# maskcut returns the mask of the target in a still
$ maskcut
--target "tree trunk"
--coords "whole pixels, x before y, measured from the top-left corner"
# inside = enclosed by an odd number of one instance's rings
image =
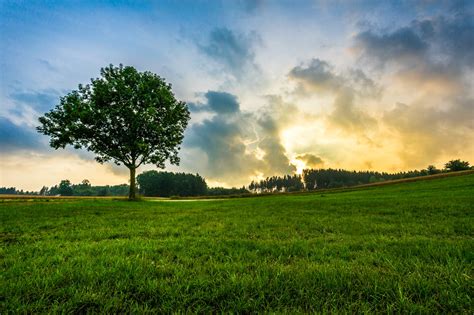
[[[136,182],[135,173],[136,169],[135,166],[129,168],[130,170],[130,181],[129,196],[129,200],[133,200],[136,199]]]

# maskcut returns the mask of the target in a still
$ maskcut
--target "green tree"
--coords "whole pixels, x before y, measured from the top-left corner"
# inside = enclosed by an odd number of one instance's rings
[[[432,165],[429,165],[427,168],[427,173],[430,175],[436,174],[440,173],[440,170],[437,169],[436,166]]]
[[[69,180],[62,180],[59,185],[58,189],[58,193],[62,196],[72,196],[73,194],[73,189]]]
[[[461,161],[460,159],[455,159],[457,160],[452,160],[445,164],[445,168],[449,171],[457,171],[468,170],[470,169],[469,162],[465,161]]]
[[[47,186],[43,186],[40,191],[39,194],[40,195],[48,195],[49,189]]]
[[[89,180],[88,179],[84,179],[80,184],[77,184],[72,186],[73,190],[73,194],[79,196],[90,196],[95,195],[95,193]]]
[[[90,188],[91,186],[91,184],[89,180],[88,179],[84,179],[79,185],[85,188]]]
[[[142,195],[147,196],[156,196],[167,197],[175,195],[178,196],[192,196],[205,195],[207,192],[207,185],[204,178],[197,174],[176,173],[168,172],[158,172],[154,170],[144,172],[137,176],[137,181],[139,185],[139,190]]]
[[[41,124],[36,130],[51,137],[50,145],[56,149],[71,145],[76,149],[83,148],[95,153],[97,162],[103,163],[111,160],[118,165],[123,164],[130,170],[130,180],[129,199],[135,199],[136,193],[135,172],[140,165],[149,163],[163,169],[167,160],[172,164],[179,164],[178,150],[183,138],[183,134],[190,118],[187,106],[184,102],[176,100],[170,85],[157,75],[150,72],[138,72],[135,68],[128,66],[115,67],[111,65],[101,69],[101,78],[91,79],[91,84],[81,85],[60,99],[59,105],[39,119]]]

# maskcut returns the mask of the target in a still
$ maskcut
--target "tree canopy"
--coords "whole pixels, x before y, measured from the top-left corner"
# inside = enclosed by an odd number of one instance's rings
[[[110,185],[102,186],[91,186],[93,185],[86,179],[78,184],[73,184],[68,180],[62,180],[59,185],[55,185],[51,187],[43,186],[40,191],[38,195],[53,196],[58,196],[56,195],[65,196],[125,196],[129,191],[129,185],[124,184],[118,185],[108,186]]]
[[[459,159],[455,159],[457,160],[452,160],[445,164],[445,168],[449,171],[456,171],[469,170],[470,168],[469,162],[467,161],[462,161]]]
[[[208,188],[205,179],[198,174],[194,175],[192,174],[165,172],[158,172],[154,170],[144,172],[137,176],[137,181],[139,185],[139,190],[142,195],[147,196],[158,196],[162,197],[177,196],[197,196],[206,194]]]
[[[95,153],[97,162],[101,163],[112,161],[118,165],[123,164],[130,170],[130,186],[129,199],[135,199],[135,171],[141,164],[153,164],[163,169],[167,160],[172,164],[179,164],[178,150],[183,138],[183,134],[190,118],[189,112],[186,104],[176,99],[169,84],[159,76],[150,72],[139,72],[134,67],[121,65],[117,67],[111,65],[100,70],[101,78],[91,79],[91,84],[81,85],[60,99],[60,103],[52,110],[39,119],[41,124],[36,130],[51,137],[50,145],[56,149],[71,145],[76,149],[83,148]]]

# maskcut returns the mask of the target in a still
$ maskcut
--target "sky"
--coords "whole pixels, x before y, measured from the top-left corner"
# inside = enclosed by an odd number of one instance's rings
[[[448,160],[460,158],[474,164],[474,1],[308,1],[244,0],[226,1],[0,1],[0,186],[31,190],[54,185],[64,178],[76,183],[88,178],[93,185],[128,183],[128,169],[111,164],[97,164],[91,152],[69,148],[56,150],[49,147],[49,138],[36,132],[39,117],[59,104],[59,98],[99,75],[101,66],[124,64],[156,73],[171,83],[176,97],[188,104],[192,116],[180,150],[180,166],[167,165],[166,170],[200,173],[211,186],[241,186],[268,176],[298,173],[305,168],[337,168],[396,172],[435,165],[440,169]],[[153,165],[144,165],[137,172],[156,169]]]

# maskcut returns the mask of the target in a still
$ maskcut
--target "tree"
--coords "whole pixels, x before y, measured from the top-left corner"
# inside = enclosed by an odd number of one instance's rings
[[[445,168],[449,171],[457,171],[468,170],[470,169],[469,162],[465,161],[462,161],[459,159],[455,160],[452,160],[445,164]]]
[[[142,195],[147,196],[159,196],[163,197],[176,196],[194,196],[205,195],[207,192],[207,185],[204,178],[197,174],[196,175],[183,173],[162,172],[158,172],[154,170],[144,172],[137,176],[137,181],[139,185],[139,190]]]
[[[62,180],[59,185],[58,189],[58,193],[62,196],[72,196],[73,194],[73,190],[71,186],[71,182],[68,180]]]
[[[427,173],[430,175],[436,174],[440,173],[440,170],[437,169],[436,166],[432,165],[429,165],[427,168]]]
[[[96,154],[96,159],[100,164],[111,160],[118,165],[123,164],[130,170],[130,180],[129,199],[135,199],[136,193],[135,173],[137,168],[144,163],[154,164],[162,169],[168,159],[171,164],[179,164],[178,150],[183,138],[183,134],[190,118],[187,106],[184,102],[176,100],[170,85],[157,75],[150,72],[139,72],[131,66],[123,66],[115,67],[111,65],[101,69],[101,78],[91,79],[91,84],[81,85],[75,90],[60,98],[59,105],[39,119],[41,125],[36,129],[41,133],[51,136],[50,145],[56,149],[71,145],[77,149],[84,148]]]
[[[39,194],[40,195],[48,195],[49,189],[47,186],[43,186],[40,191]]]
[[[91,186],[91,184],[89,180],[88,179],[84,179],[79,185],[85,188],[90,188]]]
[[[95,195],[95,193],[89,180],[88,179],[84,179],[80,184],[77,184],[72,186],[73,190],[73,194],[79,196],[90,196]]]

